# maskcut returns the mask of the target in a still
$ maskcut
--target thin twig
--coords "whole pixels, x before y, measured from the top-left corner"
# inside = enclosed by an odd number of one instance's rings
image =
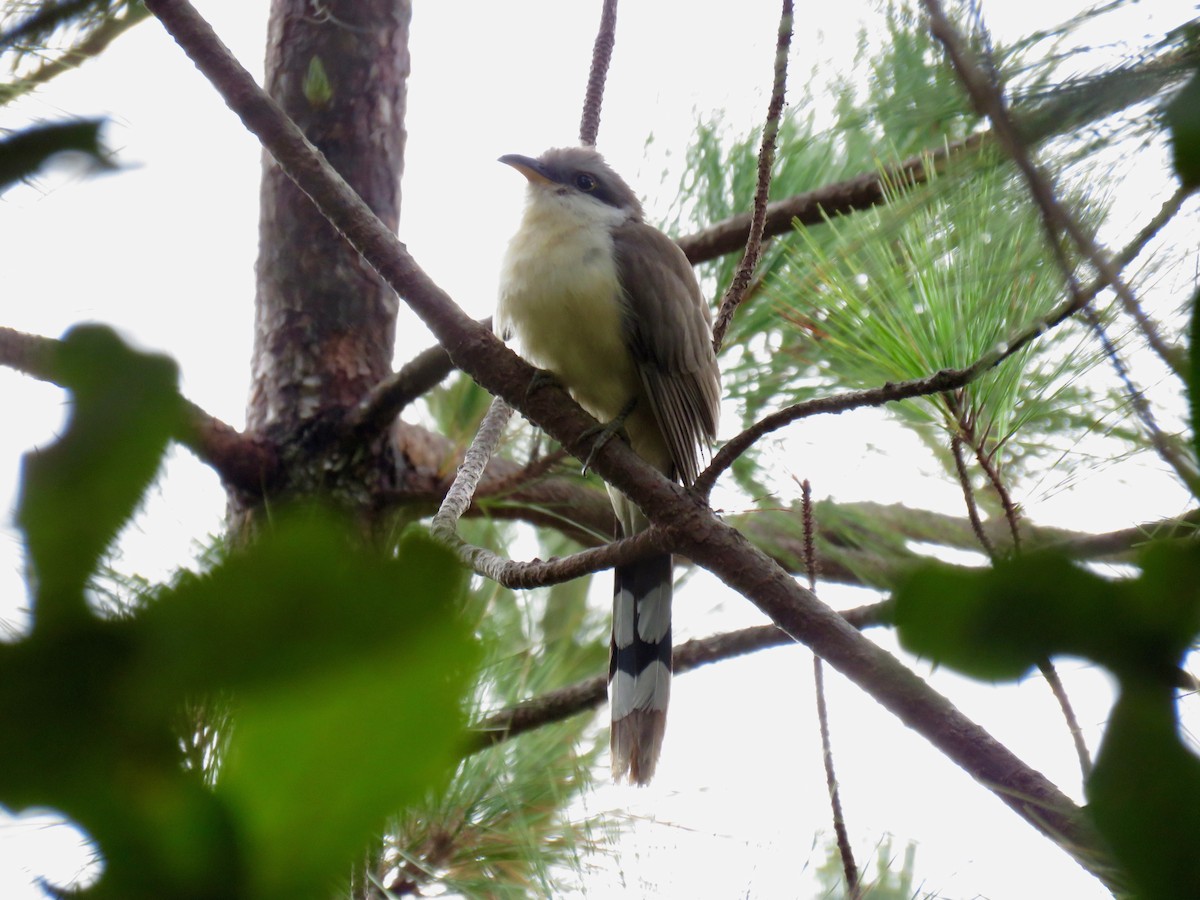
[[[848,900],[857,900],[861,895],[858,869],[848,835],[834,763],[824,680],[823,664],[821,658],[814,654],[813,659],[814,689],[823,761],[836,841],[843,868]],[[804,534],[805,567],[808,574],[809,589],[815,593],[816,588],[815,523],[810,482],[806,478],[801,485],[801,503]]]
[[[1194,487],[1200,486],[1193,461],[1174,447],[1159,426],[1155,415],[1144,395],[1135,385],[1131,376],[1110,339],[1099,317],[1088,301],[1081,306],[1080,315],[1101,344],[1102,349],[1126,391],[1130,403],[1157,453],[1176,473],[1184,483]],[[1066,281],[1069,290],[1073,295],[1080,292],[1079,283],[1062,243],[1054,233],[1048,230],[1048,235],[1057,264]]]
[[[957,474],[959,479],[973,532],[990,559],[995,561],[997,557],[996,547],[984,528],[978,509],[975,494],[962,450],[963,444],[962,438],[956,435],[951,438],[951,448]]]
[[[817,582],[819,577],[817,556],[815,550],[815,534],[816,530],[812,499],[811,484],[807,478],[801,482],[801,508],[803,528],[803,537],[804,561],[809,590],[815,592]]]
[[[585,146],[595,146],[597,140],[603,99],[607,75],[615,43],[615,35],[617,11],[617,0],[604,0],[601,19],[594,45],[580,126],[580,143]]]
[[[530,699],[488,715],[470,728],[475,734],[470,742],[469,752],[474,752],[551,723],[561,721],[600,706],[606,698],[607,675],[599,675]],[[760,625],[688,641],[673,649],[673,674],[680,675],[705,665],[770,648],[795,644],[794,639],[775,625]],[[863,629],[890,622],[891,602],[883,601],[841,612],[845,620],[856,628]]]
[[[952,447],[972,522],[981,543],[993,561],[997,559],[996,549],[985,533],[979,518],[974,495],[961,453],[961,447],[964,442],[970,447],[976,459],[1001,503],[1010,532],[1014,552],[1019,554],[1021,542],[1018,510],[985,444],[987,435],[980,437],[976,431],[973,418],[963,406],[962,399],[958,394],[947,394],[945,399],[959,432],[952,441]]]
[[[1135,385],[1131,374],[1119,354],[1100,318],[1089,306],[1081,310],[1081,316],[1100,344],[1105,356],[1124,389],[1131,405],[1157,453],[1195,493],[1200,484],[1194,461],[1188,455],[1172,444],[1171,440],[1162,430],[1144,392]]]
[[[570,455],[560,447],[548,453],[535,457],[524,465],[501,478],[494,479],[487,484],[485,489],[477,489],[475,497],[496,497],[521,488],[549,473],[555,466]]]
[[[776,45],[773,85],[758,158],[757,183],[753,203],[751,220],[744,253],[722,298],[713,328],[713,345],[716,352],[720,351],[727,330],[738,307],[744,298],[760,256],[779,125],[785,99],[788,57],[793,29],[793,0],[783,0]]]
[[[820,657],[814,655],[813,666],[816,701],[823,761],[836,841],[844,873],[847,900],[858,900],[862,896],[858,869],[850,842],[840,799],[840,792],[835,773],[824,684],[823,665]]]
[[[1083,779],[1086,781],[1092,770],[1093,765],[1088,748],[1072,704],[1056,669],[1051,660],[1043,660],[1038,666],[1040,672],[1052,691],[1066,722],[1078,759]]]
[[[974,430],[956,400],[951,398],[949,402],[953,413],[976,457],[1003,505],[1013,544],[1013,554],[1021,554],[1021,534],[1016,508],[998,470],[991,462],[981,440],[977,439]],[[1038,669],[1049,686],[1062,712],[1085,779],[1091,770],[1091,761],[1088,749],[1071,702],[1052,660],[1048,658],[1038,661]],[[956,435],[952,440],[952,450],[973,528],[979,541],[993,562],[998,559],[997,549],[986,533],[981,522],[962,451],[964,439]]]
[[[432,535],[447,546],[473,571],[512,589],[528,589],[560,583],[665,549],[662,531],[652,528],[636,536],[597,548],[581,551],[566,557],[520,562],[507,559],[485,548],[468,543],[457,533],[457,524],[472,502],[481,477],[500,440],[512,410],[501,398],[494,398],[430,526]]]

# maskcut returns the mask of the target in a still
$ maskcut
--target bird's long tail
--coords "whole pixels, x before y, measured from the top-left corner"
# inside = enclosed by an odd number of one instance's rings
[[[611,748],[614,777],[645,785],[653,776],[662,744],[669,696],[672,665],[671,623],[672,579],[672,559],[670,553],[616,567],[609,678],[612,717]]]

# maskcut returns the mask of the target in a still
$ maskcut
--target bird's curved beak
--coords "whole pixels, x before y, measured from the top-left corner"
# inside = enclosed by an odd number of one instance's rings
[[[546,184],[553,183],[553,179],[549,177],[541,163],[536,159],[517,154],[508,154],[500,157],[498,161],[514,168],[526,177],[530,183],[536,183]]]

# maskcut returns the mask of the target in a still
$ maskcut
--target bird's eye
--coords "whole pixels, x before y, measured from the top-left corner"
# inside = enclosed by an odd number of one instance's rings
[[[592,176],[586,173],[580,173],[575,178],[575,184],[577,188],[584,192],[591,192],[595,190],[598,185],[597,180]]]

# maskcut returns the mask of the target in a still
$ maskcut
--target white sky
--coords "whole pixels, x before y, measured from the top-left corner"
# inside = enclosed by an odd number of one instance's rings
[[[121,39],[104,57],[0,115],[0,126],[65,115],[108,115],[109,141],[129,168],[114,176],[82,181],[52,177],[0,199],[0,245],[6,248],[1,324],[54,337],[79,320],[107,321],[137,342],[178,359],[186,395],[214,415],[240,427],[248,388],[259,169],[259,147],[153,21]],[[789,647],[677,678],[668,735],[656,782],[642,792],[604,785],[586,800],[588,810],[624,809],[641,822],[588,881],[589,896],[656,894],[666,897],[810,897],[830,825],[813,710],[810,654]],[[523,183],[495,158],[574,142],[599,3],[469,1],[415,4],[401,236],[419,263],[474,317],[491,312],[498,259],[519,212]],[[1100,898],[1107,894],[1068,858],[857,689],[827,672],[833,734],[847,817],[862,866],[883,834],[893,834],[895,852],[918,840],[916,870],[926,889],[948,898]],[[697,114],[724,108],[731,127],[750,127],[765,111],[778,13],[776,2],[725,4],[658,0],[623,4],[599,143],[611,161],[662,212],[659,172],[678,162]],[[899,500],[959,514],[962,497],[939,482],[912,478],[924,457],[917,441],[883,455],[869,448],[878,416],[864,412],[790,429],[784,465],[839,499]],[[180,450],[122,546],[124,569],[157,578],[188,562],[198,539],[220,530],[224,501],[216,476]],[[1072,748],[1048,691],[1039,680],[998,690],[939,671],[931,681],[1008,746],[1078,799],[1079,778]],[[1110,474],[1087,495],[1058,496],[1040,505],[1034,517],[1110,529],[1183,510],[1184,502],[1152,464]],[[67,880],[84,864],[71,831],[0,818],[0,897],[37,897],[31,875]],[[21,452],[52,440],[64,411],[61,392],[0,368],[0,390],[9,426],[0,437],[0,495],[11,509]],[[794,85],[851,57],[866,2],[800,5],[791,73]],[[757,613],[698,574],[677,597],[677,639],[760,621]],[[266,0],[211,0],[197,4],[248,68],[261,73]],[[1093,749],[1109,707],[1104,675],[1066,660],[1062,673]],[[0,534],[0,621],[22,622],[20,538],[11,529]],[[1076,3],[992,3],[988,18],[1000,35],[1053,22]],[[1117,32],[1135,41],[1156,16],[1173,22],[1195,13],[1192,3],[1138,3]],[[410,317],[401,323],[398,362],[429,343],[423,328]],[[823,596],[837,607],[866,601],[865,592],[829,588]]]

